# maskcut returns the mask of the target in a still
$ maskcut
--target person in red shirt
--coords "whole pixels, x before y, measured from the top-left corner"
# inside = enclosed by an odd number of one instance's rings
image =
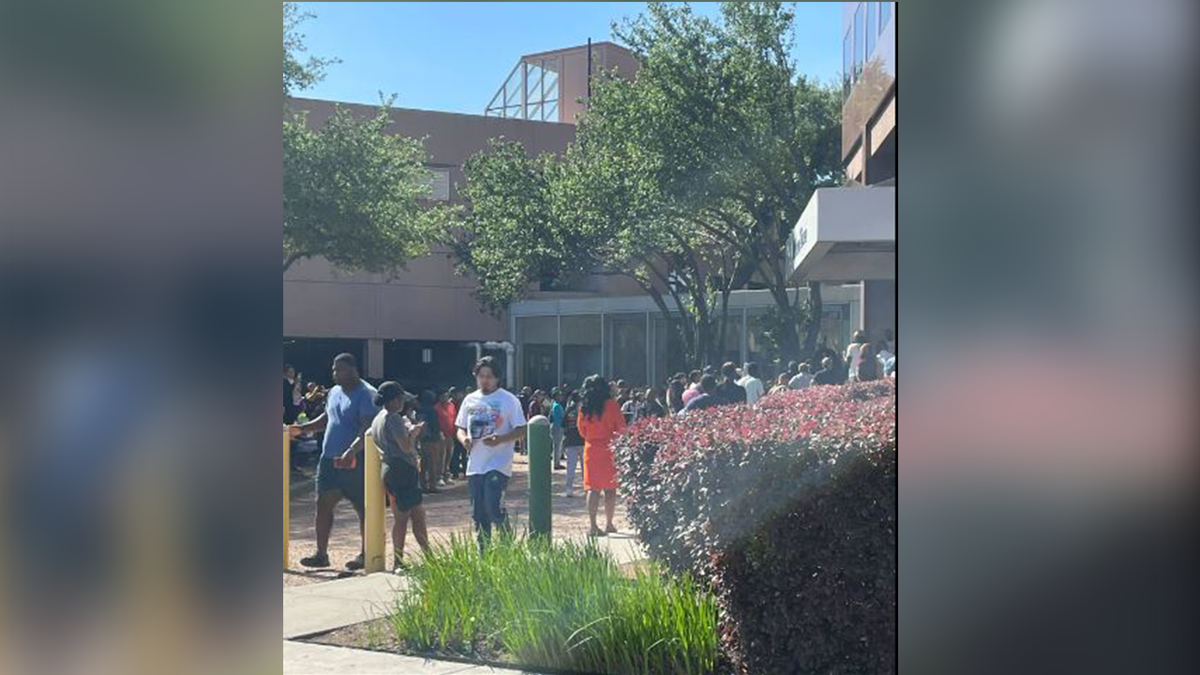
[[[448,483],[457,478],[456,474],[452,476],[453,458],[453,451],[456,445],[454,439],[456,430],[454,424],[457,414],[457,406],[451,395],[451,389],[441,392],[434,407],[441,428],[445,439],[446,446],[443,450],[444,463],[442,469],[442,478]]]
[[[609,444],[614,435],[626,426],[625,418],[613,397],[609,383],[600,375],[592,375],[584,381],[582,402],[577,424],[578,430],[584,441],[584,486],[587,493],[587,505],[591,523],[590,536],[603,536],[617,531],[613,522],[617,488],[615,463]],[[596,522],[601,491],[605,499],[606,528],[601,531]]]

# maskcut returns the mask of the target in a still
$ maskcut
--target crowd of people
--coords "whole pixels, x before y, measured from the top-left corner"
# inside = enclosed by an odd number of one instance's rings
[[[347,498],[363,521],[364,464],[358,459],[364,435],[369,432],[382,455],[383,480],[394,516],[393,543],[396,570],[406,569],[403,554],[409,524],[420,548],[429,549],[423,497],[466,479],[479,546],[484,547],[495,529],[509,529],[503,497],[512,475],[514,454],[527,452],[523,445],[527,420],[540,415],[550,420],[553,469],[564,470],[564,497],[575,498],[577,470],[582,460],[582,487],[586,495],[591,537],[615,533],[617,472],[609,441],[624,428],[642,419],[693,414],[709,408],[734,404],[754,405],[765,396],[788,390],[897,376],[894,339],[870,342],[860,330],[843,353],[828,350],[818,353],[819,369],[808,362],[791,362],[768,389],[757,363],[713,365],[670,377],[663,386],[635,387],[620,379],[610,382],[598,374],[587,377],[578,390],[565,383],[548,391],[525,386],[516,395],[501,387],[500,368],[493,357],[479,358],[472,370],[476,387],[409,393],[399,382],[387,381],[376,388],[361,378],[354,356],[342,353],[333,360],[333,388],[326,389],[312,382],[302,391],[302,376],[290,366],[284,366],[284,422],[292,438],[313,437],[321,447],[316,470],[317,501],[315,553],[300,560],[305,567],[329,567],[328,544],[336,505]],[[360,570],[364,561],[362,553],[346,567]],[[601,500],[604,504],[604,527],[598,523]]]

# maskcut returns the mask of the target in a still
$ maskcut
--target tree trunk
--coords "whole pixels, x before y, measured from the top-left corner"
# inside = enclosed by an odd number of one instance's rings
[[[802,355],[805,359],[812,359],[815,353],[821,326],[823,307],[820,282],[811,281],[807,283],[809,288],[808,305],[808,317]]]

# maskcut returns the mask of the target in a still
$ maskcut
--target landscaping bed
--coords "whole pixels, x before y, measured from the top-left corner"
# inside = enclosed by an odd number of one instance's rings
[[[722,672],[715,598],[685,575],[673,577],[652,563],[621,566],[593,543],[531,541],[525,538],[496,539],[481,556],[474,540],[458,537],[438,547],[435,554],[411,570],[409,588],[398,595],[389,616],[331,632],[311,640],[319,643],[549,672],[578,673],[710,674]]]

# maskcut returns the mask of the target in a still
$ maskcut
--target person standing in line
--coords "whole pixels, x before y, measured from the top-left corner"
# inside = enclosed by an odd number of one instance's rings
[[[551,431],[553,466],[554,470],[561,470],[563,466],[563,445],[565,436],[563,423],[565,414],[565,410],[562,404],[563,396],[561,389],[555,388],[552,392],[551,402],[549,412],[549,417],[551,424]]]
[[[456,428],[454,423],[462,406],[463,401],[467,393],[464,389],[453,386],[450,390],[450,397],[453,404],[453,416],[450,436],[454,446],[454,456],[452,460],[452,468],[453,476],[456,480],[465,477],[468,460],[468,454],[467,450],[458,439]]]
[[[799,365],[799,372],[788,381],[788,388],[791,390],[802,390],[810,386],[813,382],[813,376],[811,372],[811,366],[806,362]]]
[[[442,453],[443,457],[442,472],[442,478],[448,486],[454,481],[453,468],[454,453],[456,449],[455,444],[454,422],[456,415],[456,408],[455,403],[452,399],[450,390],[444,390],[439,395],[435,408],[440,429],[442,433]]]
[[[717,393],[718,387],[716,377],[710,374],[702,376],[700,384],[702,391],[701,395],[694,398],[685,406],[683,413],[688,413],[694,410],[701,410],[727,404],[723,400]]]
[[[865,342],[862,347],[858,370],[858,381],[862,382],[871,381],[879,378],[880,370],[879,362],[875,353],[874,344],[870,342]]]
[[[500,387],[500,371],[494,357],[487,356],[477,360],[473,369],[478,389],[467,396],[460,407],[456,423],[458,439],[469,452],[467,472],[469,491],[473,508],[473,517],[481,550],[490,538],[494,528],[508,530],[507,515],[503,500],[512,472],[513,457],[516,440],[524,436],[526,429],[526,418],[518,398]]]
[[[667,408],[671,414],[678,414],[684,406],[683,395],[686,389],[686,376],[682,373],[677,373],[669,382],[667,393]]]
[[[727,362],[721,367],[722,379],[717,388],[716,395],[726,404],[745,404],[747,400],[747,394],[746,389],[737,384],[737,369],[735,364],[731,362]]]
[[[822,361],[822,369],[815,374],[813,378],[812,384],[819,385],[832,385],[840,383],[840,378],[838,370],[835,366],[833,357],[826,356]]]
[[[789,361],[786,369],[784,373],[787,377],[786,376],[786,381],[790,381],[799,371],[799,365],[797,361]]]
[[[408,568],[402,559],[409,522],[411,521],[413,533],[424,555],[430,553],[426,519],[419,482],[419,459],[417,449],[417,440],[423,428],[424,422],[413,423],[405,414],[407,408],[411,408],[410,397],[399,383],[390,380],[380,385],[374,399],[375,406],[382,408],[372,422],[370,432],[382,456],[383,481],[391,501],[393,512],[393,528],[394,570],[398,573]]]
[[[661,418],[667,416],[667,406],[664,400],[663,388],[659,386],[650,386],[645,391],[645,400],[642,410],[641,417],[652,417]]]
[[[736,383],[746,390],[746,403],[753,406],[765,393],[765,386],[763,382],[759,377],[760,373],[757,362],[747,362],[745,365],[745,375]]]
[[[565,497],[574,498],[574,480],[577,466],[584,449],[584,441],[579,432],[578,426],[580,398],[578,392],[572,392],[567,399],[564,418],[564,440],[566,459]]]
[[[595,537],[618,532],[613,522],[616,499],[616,468],[610,445],[612,437],[625,427],[625,419],[612,395],[609,383],[600,375],[592,375],[585,380],[583,397],[577,425],[580,435],[584,440],[584,486],[587,493],[587,505],[591,525],[589,535]],[[605,504],[606,526],[602,531],[596,521],[601,493],[603,493]]]
[[[349,499],[359,517],[361,535],[364,515],[364,478],[363,463],[356,461],[356,455],[362,449],[363,435],[378,412],[374,403],[375,389],[360,377],[355,359],[351,354],[343,353],[335,357],[332,368],[335,385],[329,392],[325,412],[309,423],[289,426],[289,433],[293,439],[304,433],[324,430],[323,445],[316,478],[316,487],[318,495],[315,526],[317,542],[317,551],[299,562],[306,567],[329,567],[328,543],[334,519],[334,509],[343,498]],[[352,570],[363,569],[364,557],[361,551],[359,555],[345,566]]]
[[[416,411],[416,422],[425,422],[418,446],[422,462],[422,479],[425,491],[430,494],[439,494],[445,485],[441,477],[443,438],[435,406],[436,397],[431,390],[423,390],[418,397]]]
[[[866,342],[865,334],[862,330],[858,330],[854,334],[852,342],[847,348],[845,352],[844,358],[848,366],[848,380],[852,382],[858,381],[858,372],[861,362],[863,349]]]
[[[689,385],[682,395],[681,399],[684,406],[690,403],[691,400],[703,393],[701,386],[702,371],[698,370],[692,370],[689,374]]]
[[[769,392],[771,394],[776,394],[785,391],[789,389],[788,385],[787,372],[779,373],[774,385]]]
[[[876,343],[876,356],[879,366],[879,371],[884,377],[889,373],[888,366],[890,360],[894,358],[894,354],[889,350],[887,341],[881,340]]]
[[[284,410],[283,423],[289,425],[294,424],[298,416],[303,409],[302,380],[293,366],[286,363],[283,368],[283,402]]]

